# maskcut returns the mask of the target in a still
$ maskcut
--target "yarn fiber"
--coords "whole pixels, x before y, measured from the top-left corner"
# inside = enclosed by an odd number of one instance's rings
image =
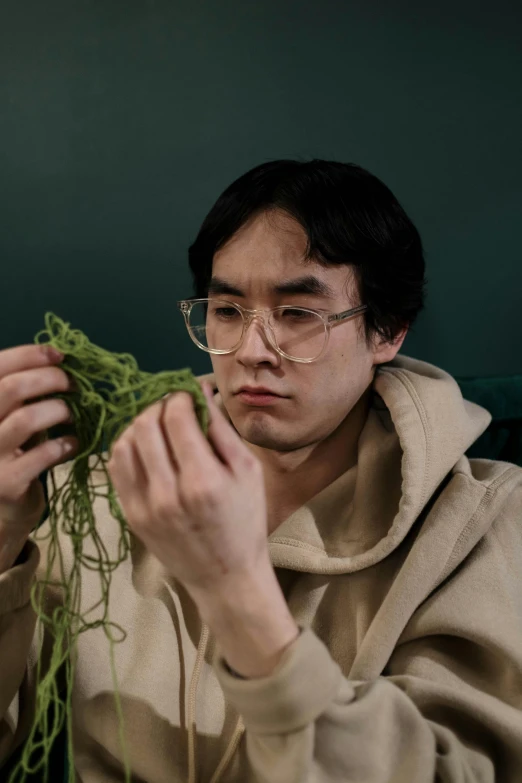
[[[65,354],[60,367],[75,380],[77,391],[44,396],[36,399],[62,398],[72,411],[74,432],[79,442],[77,453],[72,459],[65,483],[58,487],[53,469],[49,470],[48,524],[44,537],[48,542],[45,575],[34,583],[30,598],[39,621],[40,643],[45,631],[52,644],[49,664],[43,673],[40,655],[37,662],[35,711],[33,723],[19,759],[10,776],[9,783],[24,783],[29,773],[40,772],[43,783],[49,783],[49,759],[52,745],[67,723],[68,782],[74,783],[71,698],[74,673],[74,655],[79,635],[102,626],[108,640],[116,708],[119,720],[120,741],[124,759],[126,783],[130,783],[130,771],[124,739],[124,724],[114,661],[114,644],[125,640],[126,631],[108,617],[109,597],[112,574],[127,557],[131,546],[130,532],[106,468],[112,445],[136,416],[170,392],[185,391],[192,395],[196,415],[204,435],[208,433],[208,406],[200,385],[190,369],[152,373],[141,371],[131,353],[114,353],[90,342],[83,332],[70,326],[51,311],[45,314],[45,327],[35,335],[34,342],[48,344]],[[117,557],[110,556],[104,544],[102,532],[97,529],[92,505],[98,496],[105,498],[111,514],[121,527]],[[81,568],[94,570],[99,573],[102,601],[87,612],[81,612]],[[65,573],[61,541],[64,535],[69,537],[73,550],[72,570]],[[46,587],[58,588],[63,598],[50,614],[45,608]],[[59,670],[65,671],[65,690],[60,691],[58,677]],[[93,471],[101,471],[103,482],[92,480]],[[33,534],[35,540],[43,540],[41,528]],[[88,540],[90,550],[95,549],[95,556],[84,551]],[[98,609],[98,617],[90,619],[93,609]]]

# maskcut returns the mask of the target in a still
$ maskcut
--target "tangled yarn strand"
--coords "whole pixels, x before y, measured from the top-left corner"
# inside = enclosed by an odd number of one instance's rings
[[[49,762],[52,746],[66,723],[69,783],[74,783],[74,768],[72,734],[72,695],[78,637],[90,629],[102,627],[109,643],[109,657],[125,772],[126,783],[130,783],[130,765],[124,739],[124,719],[117,681],[114,645],[124,641],[127,632],[109,618],[109,596],[113,571],[128,557],[131,546],[130,531],[119,504],[106,467],[112,445],[132,420],[146,408],[169,392],[186,391],[192,395],[197,418],[205,436],[208,431],[208,409],[203,391],[190,369],[149,373],[140,370],[134,357],[128,353],[112,353],[90,342],[80,330],[72,328],[51,311],[45,314],[45,328],[36,334],[34,342],[38,344],[45,342],[65,354],[60,367],[76,381],[76,390],[65,394],[58,393],[38,399],[58,398],[66,401],[73,415],[73,427],[79,443],[78,452],[72,461],[65,481],[59,488],[53,468],[49,472],[49,491],[47,531],[40,527],[34,534],[35,541],[46,541],[47,561],[44,576],[34,582],[31,592],[31,601],[38,619],[39,654],[36,667],[36,698],[33,724],[18,761],[11,773],[8,783],[24,783],[28,775],[39,771],[44,783],[49,783]],[[107,503],[112,517],[118,522],[120,534],[116,556],[109,554],[103,539],[103,532],[97,529],[93,506],[97,498],[103,498]],[[101,598],[86,609],[82,604],[82,568],[99,572]],[[72,549],[72,564],[66,570],[63,546],[66,540]],[[65,675],[64,693],[59,686],[59,672]],[[93,480],[94,473],[103,479]],[[45,649],[45,667],[42,661]]]

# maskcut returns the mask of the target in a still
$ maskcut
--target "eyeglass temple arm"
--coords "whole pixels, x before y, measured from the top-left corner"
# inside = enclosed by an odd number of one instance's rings
[[[328,321],[331,322],[339,321],[349,317],[353,316],[366,310],[368,305],[360,305],[362,306],[355,307],[337,314],[333,314],[328,317]]]

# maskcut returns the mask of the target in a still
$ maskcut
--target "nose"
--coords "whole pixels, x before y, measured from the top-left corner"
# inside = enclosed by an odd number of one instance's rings
[[[267,332],[268,326],[260,315],[252,317],[245,331],[242,344],[236,352],[236,357],[238,361],[246,366],[253,366],[262,363],[267,362],[276,367],[280,362],[281,357],[270,342]]]

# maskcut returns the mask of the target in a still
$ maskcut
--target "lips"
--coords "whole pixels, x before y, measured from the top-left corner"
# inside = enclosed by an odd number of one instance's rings
[[[254,393],[244,390],[246,391],[240,391],[237,395],[237,399],[242,403],[253,408],[270,407],[279,406],[285,399],[284,397],[271,393]]]
[[[265,396],[269,395],[276,396],[282,396],[268,389],[261,387],[254,388],[250,387],[243,387],[236,393],[244,393],[254,395],[260,395]]]

